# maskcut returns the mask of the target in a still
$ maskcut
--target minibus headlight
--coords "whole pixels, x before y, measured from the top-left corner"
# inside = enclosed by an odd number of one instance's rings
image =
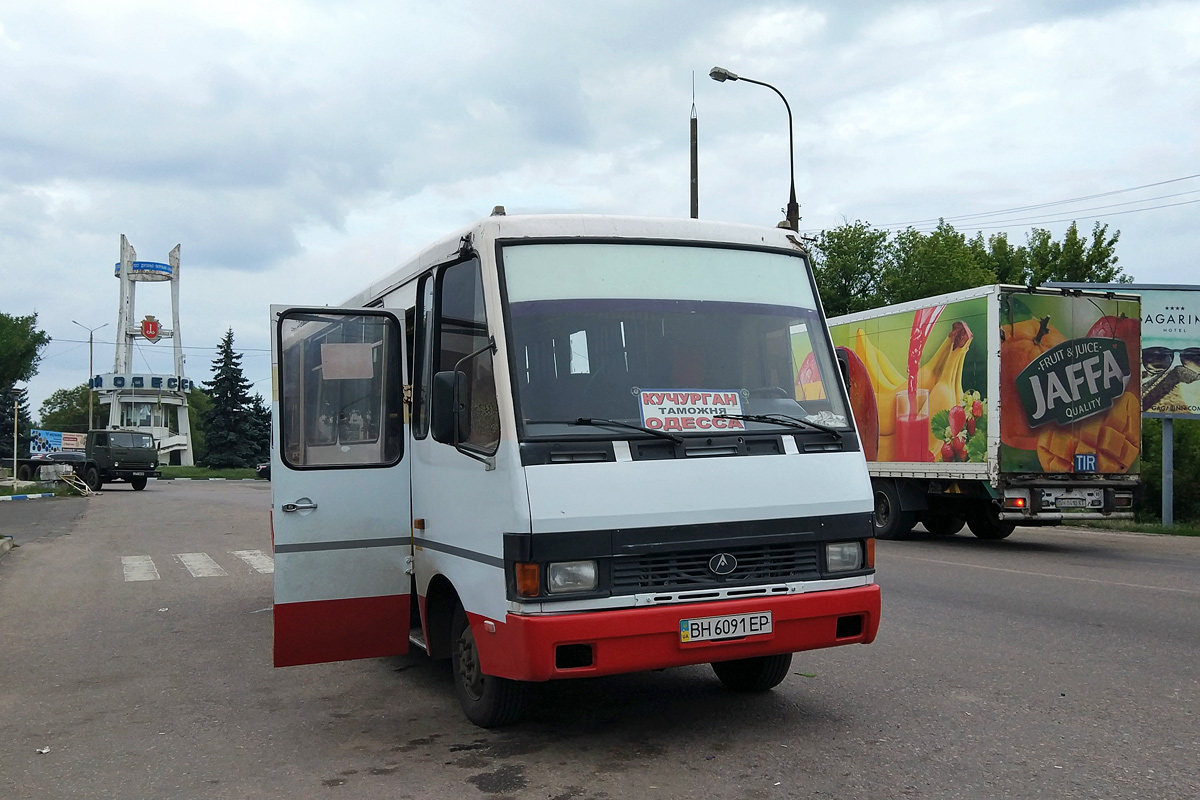
[[[860,541],[851,542],[831,543],[826,545],[826,564],[829,572],[841,572],[862,569],[862,550]]]
[[[592,591],[596,589],[598,572],[596,561],[592,560],[550,563],[547,570],[548,590],[551,594],[559,593]]]

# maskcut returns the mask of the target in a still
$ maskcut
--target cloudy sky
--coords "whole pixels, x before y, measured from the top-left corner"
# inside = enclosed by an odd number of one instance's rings
[[[504,204],[510,213],[579,212],[684,217],[689,211],[688,122],[694,98],[700,126],[700,217],[774,225],[787,198],[787,116],[780,99],[762,86],[708,80],[712,65],[776,85],[788,98],[794,114],[796,180],[804,230],[816,231],[859,219],[886,228],[929,227],[941,216],[967,234],[1005,232],[1018,244],[1035,224],[1060,236],[1071,219],[1088,231],[1097,219],[1120,231],[1119,264],[1140,283],[1198,283],[1194,255],[1200,205],[1200,3],[1043,0],[920,2],[388,2],[52,0],[0,0],[0,312],[36,313],[53,340],[29,389],[34,413],[51,391],[81,383],[89,371],[86,326],[109,325],[96,333],[96,372],[111,370],[119,284],[113,276],[120,234],[128,235],[141,260],[164,261],[174,244],[182,244],[182,332],[190,378],[204,381],[219,337],[231,327],[249,379],[269,397],[268,308],[271,303],[336,304],[426,244]],[[136,312],[170,320],[167,286],[142,285]],[[170,372],[169,342],[139,347],[138,370]]]

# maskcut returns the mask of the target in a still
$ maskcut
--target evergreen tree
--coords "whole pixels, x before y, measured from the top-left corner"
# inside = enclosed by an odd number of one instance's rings
[[[16,404],[17,418],[17,457],[26,457],[29,452],[29,432],[32,427],[27,391],[23,389],[16,389],[14,383],[6,386],[0,386],[0,466],[12,467],[14,424],[14,400]],[[2,459],[8,459],[7,464]]]
[[[206,438],[206,418],[212,407],[212,400],[203,388],[194,388],[188,392],[189,420],[189,426],[195,464],[206,464],[207,451]]]
[[[236,468],[253,466],[258,450],[251,399],[249,394],[250,382],[244,378],[241,362],[242,356],[233,350],[233,330],[229,329],[217,348],[217,357],[212,363],[213,379],[203,383],[213,405],[204,415],[206,455],[204,463],[211,468]]]
[[[255,463],[265,462],[270,459],[271,439],[271,411],[265,404],[263,397],[259,394],[255,394],[252,399],[250,409],[252,424],[252,439],[256,445]]]

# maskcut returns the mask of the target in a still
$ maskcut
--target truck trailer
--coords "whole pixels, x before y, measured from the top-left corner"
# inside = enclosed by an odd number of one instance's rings
[[[1009,536],[1016,525],[1055,525],[1074,520],[1131,519],[1140,466],[1140,299],[1135,295],[1115,292],[991,285],[829,319],[831,336],[847,374],[852,405],[873,487],[875,535],[882,540],[906,536],[919,521],[932,534],[954,534],[966,524],[977,537],[996,540]],[[799,400],[821,388],[806,388],[803,369],[796,388]]]

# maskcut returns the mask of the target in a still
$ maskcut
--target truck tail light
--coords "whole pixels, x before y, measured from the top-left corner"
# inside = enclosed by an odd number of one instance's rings
[[[1022,510],[1026,508],[1027,504],[1026,498],[1017,496],[1018,497],[1006,497],[1004,500],[1004,507],[1007,509],[1013,509]]]
[[[540,569],[538,564],[519,562],[515,564],[515,574],[517,593],[519,597],[537,597],[540,593]]]

